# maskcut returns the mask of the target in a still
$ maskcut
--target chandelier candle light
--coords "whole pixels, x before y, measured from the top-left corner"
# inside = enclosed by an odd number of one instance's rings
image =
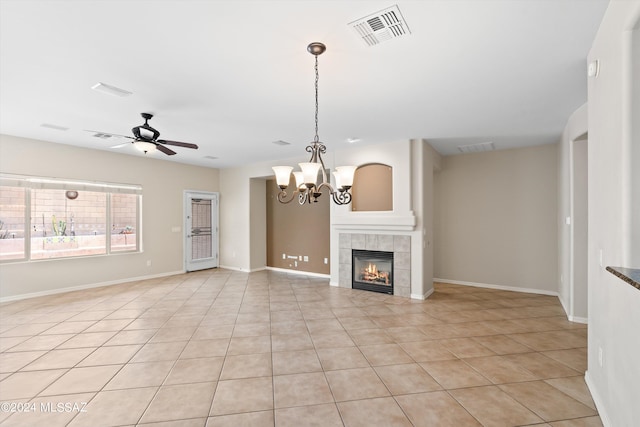
[[[293,172],[296,183],[296,189],[288,200],[286,190],[288,186],[293,168],[288,166],[276,166],[272,168],[276,176],[276,182],[280,189],[277,200],[282,203],[290,203],[298,194],[298,202],[302,205],[306,203],[317,202],[322,193],[323,188],[328,189],[334,202],[339,205],[349,204],[352,198],[349,191],[352,186],[356,166],[345,166],[337,167],[333,173],[336,181],[336,189],[329,183],[322,155],[326,153],[326,146],[318,140],[318,83],[319,79],[318,66],[318,56],[326,50],[326,46],[318,41],[307,45],[307,51],[315,56],[315,136],[313,141],[306,147],[306,151],[312,155],[308,163],[299,163],[301,171]],[[317,180],[320,171],[320,181]]]

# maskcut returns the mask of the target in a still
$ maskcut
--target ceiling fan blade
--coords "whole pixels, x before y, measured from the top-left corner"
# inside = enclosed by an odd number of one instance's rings
[[[174,155],[177,153],[172,150],[162,145],[158,144],[156,144],[157,149],[162,152],[168,155]]]
[[[198,149],[198,146],[196,144],[180,142],[167,140],[157,140],[156,142],[163,144],[177,146],[183,147],[187,148]]]
[[[129,142],[124,142],[126,143],[123,143],[109,147],[112,149],[116,149],[124,147],[132,143]]]

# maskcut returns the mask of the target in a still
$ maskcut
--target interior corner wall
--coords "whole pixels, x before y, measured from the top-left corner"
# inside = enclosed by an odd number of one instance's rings
[[[443,157],[441,169],[435,177],[434,248],[434,274],[436,278],[455,282],[490,285],[553,294],[557,294],[557,164],[558,150],[555,144],[531,147]]]
[[[573,181],[572,173],[573,151],[572,143],[588,131],[587,118],[588,109],[586,103],[580,107],[569,117],[558,146],[558,206],[557,217],[558,241],[557,247],[558,253],[558,271],[556,277],[559,298],[569,318],[580,317],[586,317],[587,308],[585,307],[577,313],[574,307],[572,288],[573,273],[572,252],[573,243],[572,238],[572,203],[573,193],[572,189]],[[569,224],[566,223],[569,218]]]
[[[265,179],[274,175],[271,166],[279,162],[258,162],[253,164],[220,170],[220,266],[229,269],[248,272],[266,267],[266,220]],[[286,165],[309,160],[305,158],[289,159]],[[257,220],[261,224],[253,224]],[[253,200],[256,196],[260,200]],[[251,207],[256,208],[254,212]]]
[[[221,169],[220,174],[220,219],[219,223],[220,235],[220,267],[243,271],[250,271],[251,267],[250,262],[250,177],[245,174],[243,168]]]
[[[433,283],[435,275],[434,244],[434,231],[436,227],[434,222],[435,210],[435,173],[441,169],[442,157],[427,141],[422,141],[422,147],[423,153],[421,157],[422,165],[421,169],[422,171],[421,209],[420,209],[422,221],[422,243],[423,247],[422,254],[422,266],[423,284],[422,295],[430,295],[434,289]]]
[[[605,427],[636,426],[640,417],[640,406],[636,403],[640,392],[640,365],[637,358],[640,353],[640,291],[605,270],[606,266],[640,267],[640,265],[624,265],[630,261],[627,251],[630,235],[624,224],[630,208],[635,203],[627,189],[633,185],[627,165],[633,144],[639,144],[628,127],[633,124],[629,96],[632,92],[632,82],[637,80],[638,72],[633,73],[630,55],[632,29],[640,30],[640,1],[611,1],[606,11],[588,57],[589,62],[599,60],[600,74],[588,80],[588,115],[589,119],[588,170],[588,225],[589,233],[588,256],[589,312],[588,347],[588,369],[585,377]]]
[[[142,205],[142,242],[144,252],[23,262],[13,262],[3,263],[0,269],[0,298],[10,298],[37,293],[51,293],[61,289],[121,282],[133,279],[184,272],[184,233],[171,231],[175,227],[184,230],[183,205],[183,190],[214,192],[219,191],[219,170],[187,165],[163,160],[90,149],[4,135],[0,135],[0,171],[4,173],[118,183],[138,184],[143,186]],[[151,261],[151,266],[147,266],[147,261]]]
[[[266,254],[267,240],[266,205],[265,193],[266,191],[266,180],[261,178],[254,178],[250,180],[250,271],[256,271],[263,270],[267,264]]]

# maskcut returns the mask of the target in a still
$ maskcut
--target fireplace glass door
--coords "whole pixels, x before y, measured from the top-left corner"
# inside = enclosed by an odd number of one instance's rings
[[[393,294],[393,252],[354,250],[352,252],[352,271],[353,275],[352,288],[384,293]]]

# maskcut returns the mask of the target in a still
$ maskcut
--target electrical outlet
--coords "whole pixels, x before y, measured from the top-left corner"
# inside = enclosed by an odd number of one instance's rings
[[[294,266],[297,267],[298,267],[298,261],[294,261]]]
[[[298,260],[301,261],[303,261],[303,256],[299,255],[301,256],[298,256]]]
[[[303,259],[304,262],[308,262],[309,261],[309,257],[308,256],[304,256]]]
[[[324,264],[328,264],[328,258],[325,257],[324,260]]]
[[[286,255],[284,252],[282,255],[282,259],[286,259]]]
[[[151,260],[147,260],[146,264],[148,267],[152,266],[152,262]]]

